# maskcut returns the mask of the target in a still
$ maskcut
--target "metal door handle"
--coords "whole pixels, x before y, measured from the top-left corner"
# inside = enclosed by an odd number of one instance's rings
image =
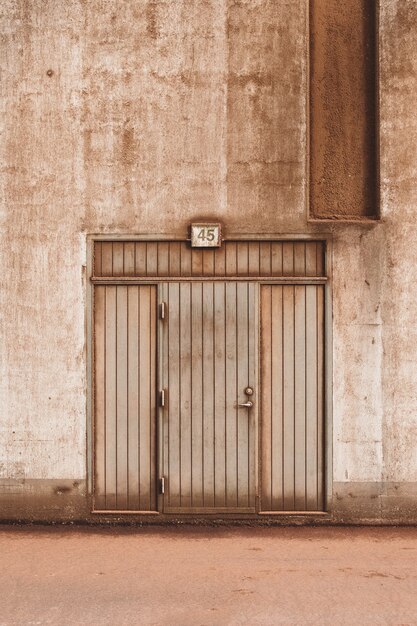
[[[253,402],[249,400],[250,401],[244,402],[246,403],[241,403],[236,406],[240,407],[247,408],[252,408],[253,404]]]

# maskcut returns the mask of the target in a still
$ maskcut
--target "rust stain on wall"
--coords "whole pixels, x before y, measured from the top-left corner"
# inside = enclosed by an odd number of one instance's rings
[[[377,186],[378,182],[377,170],[376,35],[377,9],[375,0],[347,0],[342,3],[337,0],[310,0],[310,105],[311,123],[310,186],[311,216],[318,218],[350,218],[377,217],[379,211]]]

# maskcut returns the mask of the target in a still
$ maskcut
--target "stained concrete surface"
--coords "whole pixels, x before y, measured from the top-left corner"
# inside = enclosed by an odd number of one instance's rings
[[[66,511],[61,502],[71,494],[56,493],[57,481],[65,485],[77,484],[74,500],[84,491],[87,469],[86,441],[87,339],[84,326],[87,299],[86,238],[88,233],[126,234],[164,234],[185,237],[189,222],[210,219],[222,221],[225,234],[333,234],[332,281],[333,322],[330,359],[333,372],[333,495],[355,521],[410,521],[410,511],[416,511],[417,457],[416,453],[417,353],[415,265],[417,170],[417,54],[417,0],[384,0],[379,3],[379,63],[381,223],[375,226],[307,223],[308,177],[304,171],[307,157],[308,47],[308,0],[255,0],[122,0],[3,0],[0,15],[4,130],[0,150],[0,172],[4,200],[0,208],[1,323],[0,374],[0,501],[6,518],[44,519],[45,493],[50,493],[49,511],[74,519],[74,503]],[[403,495],[380,520],[388,500],[373,496],[389,492],[394,484]]]
[[[375,1],[362,0],[310,0],[310,142],[310,216],[328,218],[376,216],[378,212],[377,169],[377,130],[376,25],[378,12]]]
[[[152,529],[128,527],[92,529],[88,528],[21,527],[3,526],[0,530],[1,577],[0,625],[68,624],[217,625],[246,624],[378,624],[417,625],[417,530],[410,528],[325,528],[186,528]]]

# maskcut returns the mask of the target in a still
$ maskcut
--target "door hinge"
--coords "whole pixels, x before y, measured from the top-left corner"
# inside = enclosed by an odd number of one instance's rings
[[[160,392],[160,406],[163,407],[165,406],[165,391],[163,388]]]
[[[166,315],[166,304],[165,302],[161,302],[159,306],[159,315],[161,320],[164,320]]]
[[[165,478],[163,477],[161,478],[160,479],[160,494],[164,494],[165,492]]]

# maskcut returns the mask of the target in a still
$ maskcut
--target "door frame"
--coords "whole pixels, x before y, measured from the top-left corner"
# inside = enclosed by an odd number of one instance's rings
[[[324,419],[324,512],[302,513],[306,517],[328,517],[332,514],[333,486],[333,334],[332,277],[333,256],[332,233],[316,233],[295,233],[285,234],[228,233],[224,240],[243,241],[293,241],[303,242],[311,240],[322,241],[324,245],[324,265],[326,280],[324,286]],[[94,318],[94,285],[91,280],[93,269],[93,250],[95,241],[189,241],[187,237],[164,233],[155,234],[91,233],[85,237],[86,253],[86,263],[83,267],[82,277],[83,289],[86,303],[85,312],[85,350],[86,368],[85,372],[86,416],[86,474],[88,505],[93,515],[94,479],[94,354],[93,346]],[[259,480],[259,411],[256,422],[258,447],[255,462],[258,483],[255,490],[258,496]],[[161,500],[163,496],[157,493],[159,516],[170,518],[177,516],[174,514],[164,514]],[[157,388],[159,388],[160,354],[160,344],[157,333]],[[278,512],[271,515],[289,518],[300,516],[300,514],[288,512]],[[161,437],[159,437],[157,455],[157,468],[160,476],[160,458]],[[258,511],[259,498],[256,497],[257,513],[248,515],[253,519],[262,517]],[[158,285],[164,279],[157,278],[146,281],[147,284]],[[160,411],[157,410],[157,434],[160,430]],[[280,284],[280,278],[264,281],[270,284]],[[259,350],[260,344],[258,339],[257,363],[259,367]],[[225,517],[240,517],[237,513]],[[258,391],[260,382],[258,366]],[[112,283],[117,284],[117,280],[113,278]],[[308,278],[303,280],[308,284]],[[127,510],[126,514],[133,515]],[[123,283],[122,277],[119,283]],[[214,516],[208,513],[208,517]],[[216,516],[222,516],[221,512]],[[247,518],[248,514],[242,516]]]

